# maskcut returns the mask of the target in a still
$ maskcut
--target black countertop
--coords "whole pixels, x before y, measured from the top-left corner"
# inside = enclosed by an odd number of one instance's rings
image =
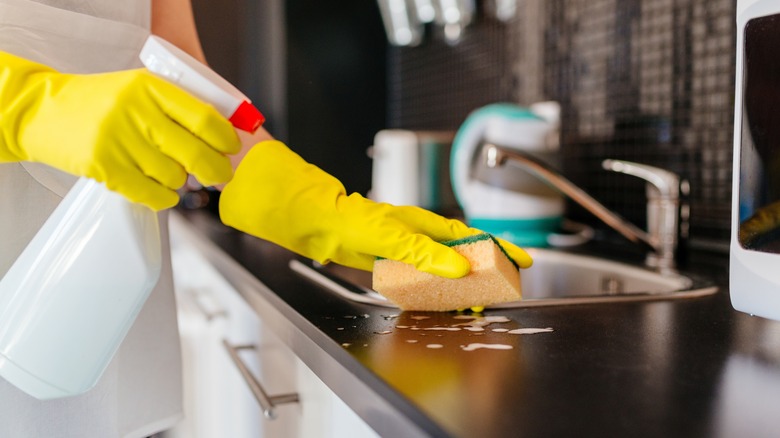
[[[397,312],[391,309],[348,301],[290,271],[287,263],[296,256],[284,249],[227,228],[208,212],[181,212],[193,231],[207,238],[268,289],[246,299],[321,379],[370,425],[385,436],[522,437],[617,436],[647,437],[780,436],[780,323],[733,311],[728,297],[727,257],[720,255],[691,255],[689,267],[714,279],[721,286],[716,295],[680,300],[492,310],[482,316],[507,318],[508,322],[491,324],[482,331],[463,330],[471,319],[457,319],[458,313]],[[492,329],[549,328],[555,331],[521,336]],[[465,351],[462,347],[473,343],[500,344],[509,349]]]

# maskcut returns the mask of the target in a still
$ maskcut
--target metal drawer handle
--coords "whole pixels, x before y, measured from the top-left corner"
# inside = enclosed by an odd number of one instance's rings
[[[192,295],[192,301],[197,309],[201,312],[207,321],[210,321],[219,317],[227,317],[228,315],[227,311],[224,309],[209,310],[202,302],[201,299],[204,297],[209,297],[214,298],[208,290],[193,289],[191,293]]]
[[[285,394],[269,396],[262,387],[260,383],[251,372],[238,354],[239,350],[253,350],[257,347],[253,345],[232,345],[224,338],[223,343],[229,354],[232,360],[239,370],[242,376],[248,385],[254,396],[261,407],[264,416],[269,419],[276,419],[275,407],[280,404],[295,403],[299,402],[299,397],[297,393]]]

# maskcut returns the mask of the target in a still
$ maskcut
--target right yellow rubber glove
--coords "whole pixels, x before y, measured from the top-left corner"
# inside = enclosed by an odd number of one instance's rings
[[[0,162],[28,161],[41,162],[75,175],[93,178],[130,199],[158,210],[174,206],[178,201],[176,190],[184,184],[188,173],[193,174],[204,186],[227,182],[232,176],[232,168],[225,154],[236,153],[240,148],[238,137],[230,123],[212,107],[174,85],[154,76],[143,69],[87,75],[62,74],[46,66],[0,51]]]
[[[448,219],[418,207],[405,206],[399,207],[366,199],[356,193],[347,195],[344,187],[337,179],[304,160],[279,141],[264,141],[254,146],[240,164],[232,181],[225,186],[220,197],[220,216],[224,223],[237,229],[275,243],[292,251],[323,263],[334,262],[350,267],[371,271],[376,257],[400,261],[414,265],[418,270],[449,278],[460,278],[470,271],[469,262],[454,250],[437,242],[453,240],[482,232],[455,220]],[[500,241],[509,255],[523,268],[531,266],[531,258],[521,249],[505,241]]]

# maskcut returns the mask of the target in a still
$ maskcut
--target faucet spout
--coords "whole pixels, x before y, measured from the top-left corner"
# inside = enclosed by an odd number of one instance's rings
[[[653,254],[653,259],[664,258],[662,263],[652,263],[657,267],[664,269],[674,269],[673,250],[670,258],[666,246],[657,235],[642,230],[609,209],[547,164],[524,152],[486,143],[481,150],[484,164],[492,168],[503,166],[509,162],[522,166],[526,170],[570,198],[629,240],[642,246]],[[615,164],[614,160],[611,164]]]

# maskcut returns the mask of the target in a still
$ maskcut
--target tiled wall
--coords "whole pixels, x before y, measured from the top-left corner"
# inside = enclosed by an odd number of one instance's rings
[[[641,226],[645,220],[644,184],[630,177],[604,172],[599,163],[605,158],[619,158],[667,168],[691,181],[691,245],[706,248],[725,249],[729,236],[734,73],[735,7],[734,0],[519,0],[518,14],[512,22],[503,23],[482,13],[459,44],[451,47],[431,28],[422,46],[411,48],[395,48],[390,51],[389,119],[391,127],[414,129],[456,129],[472,109],[501,100],[524,104],[554,99],[562,104],[562,169],[567,176],[610,207]],[[570,205],[570,217],[601,226],[587,213]]]

